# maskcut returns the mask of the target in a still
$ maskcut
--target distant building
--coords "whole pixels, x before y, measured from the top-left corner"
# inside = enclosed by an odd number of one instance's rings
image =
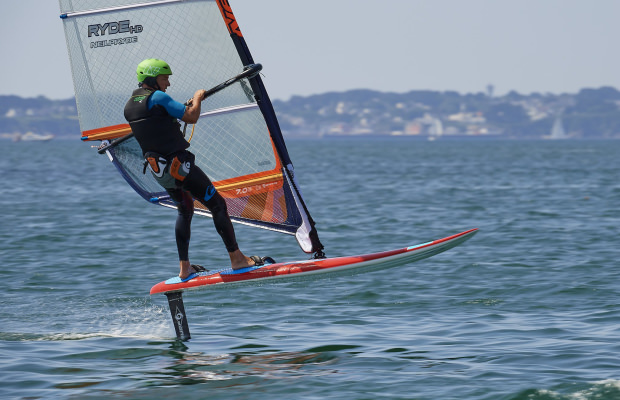
[[[487,86],[487,96],[490,98],[492,98],[494,94],[494,85],[490,84],[488,85]]]

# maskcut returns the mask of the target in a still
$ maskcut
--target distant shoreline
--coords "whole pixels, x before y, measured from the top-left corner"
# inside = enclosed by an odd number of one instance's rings
[[[274,100],[273,105],[285,138],[342,139],[371,136],[409,138],[425,140],[458,140],[573,139],[620,139],[620,92],[611,86],[596,89],[583,89],[575,94],[541,94],[521,95],[513,91],[499,98],[490,93],[460,94],[456,92],[414,91],[403,93],[387,93],[369,90],[355,90],[302,97],[294,96],[288,101]],[[0,136],[6,138],[31,132],[35,135],[54,135],[55,139],[81,136],[75,99],[53,100],[41,97],[27,99],[16,96],[0,96]]]

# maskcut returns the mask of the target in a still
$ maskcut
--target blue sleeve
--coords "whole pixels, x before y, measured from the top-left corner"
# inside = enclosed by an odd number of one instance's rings
[[[163,106],[170,115],[178,119],[182,118],[185,112],[185,105],[174,100],[169,95],[164,92],[157,90],[150,97],[147,104],[149,111],[154,105],[159,105]]]

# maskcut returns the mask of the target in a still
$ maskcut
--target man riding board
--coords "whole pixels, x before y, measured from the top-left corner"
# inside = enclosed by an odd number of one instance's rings
[[[165,61],[157,59],[146,59],[137,66],[137,75],[139,86],[132,94],[124,109],[124,114],[156,180],[165,189],[177,206],[178,212],[175,229],[175,233],[180,265],[179,277],[183,280],[191,279],[194,273],[206,270],[201,266],[190,264],[188,256],[192,218],[194,211],[194,200],[199,201],[211,212],[215,227],[222,239],[228,252],[232,269],[238,269],[263,264],[263,259],[257,256],[247,257],[240,250],[237,243],[233,226],[224,200],[205,173],[194,163],[195,157],[188,149],[190,145],[184,137],[179,120],[193,125],[198,121],[201,108],[201,103],[205,96],[205,90],[197,90],[191,100],[185,105],[174,100],[165,91],[170,86],[169,77],[172,73],[170,67]]]

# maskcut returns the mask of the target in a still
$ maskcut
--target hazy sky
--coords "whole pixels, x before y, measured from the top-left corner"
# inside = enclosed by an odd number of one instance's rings
[[[488,84],[494,84],[496,94],[504,94],[511,90],[526,94],[533,92],[574,93],[585,87],[613,86],[620,89],[620,51],[617,46],[620,35],[620,0],[355,0],[229,0],[256,62],[263,63],[266,86],[272,98],[287,100],[292,95],[306,95],[361,88],[392,92],[426,89],[435,90],[453,90],[463,93],[485,91]],[[43,95],[53,99],[65,99],[74,95],[64,35],[57,0],[2,0],[0,19],[0,57],[2,64],[0,95],[15,94],[27,97]]]

